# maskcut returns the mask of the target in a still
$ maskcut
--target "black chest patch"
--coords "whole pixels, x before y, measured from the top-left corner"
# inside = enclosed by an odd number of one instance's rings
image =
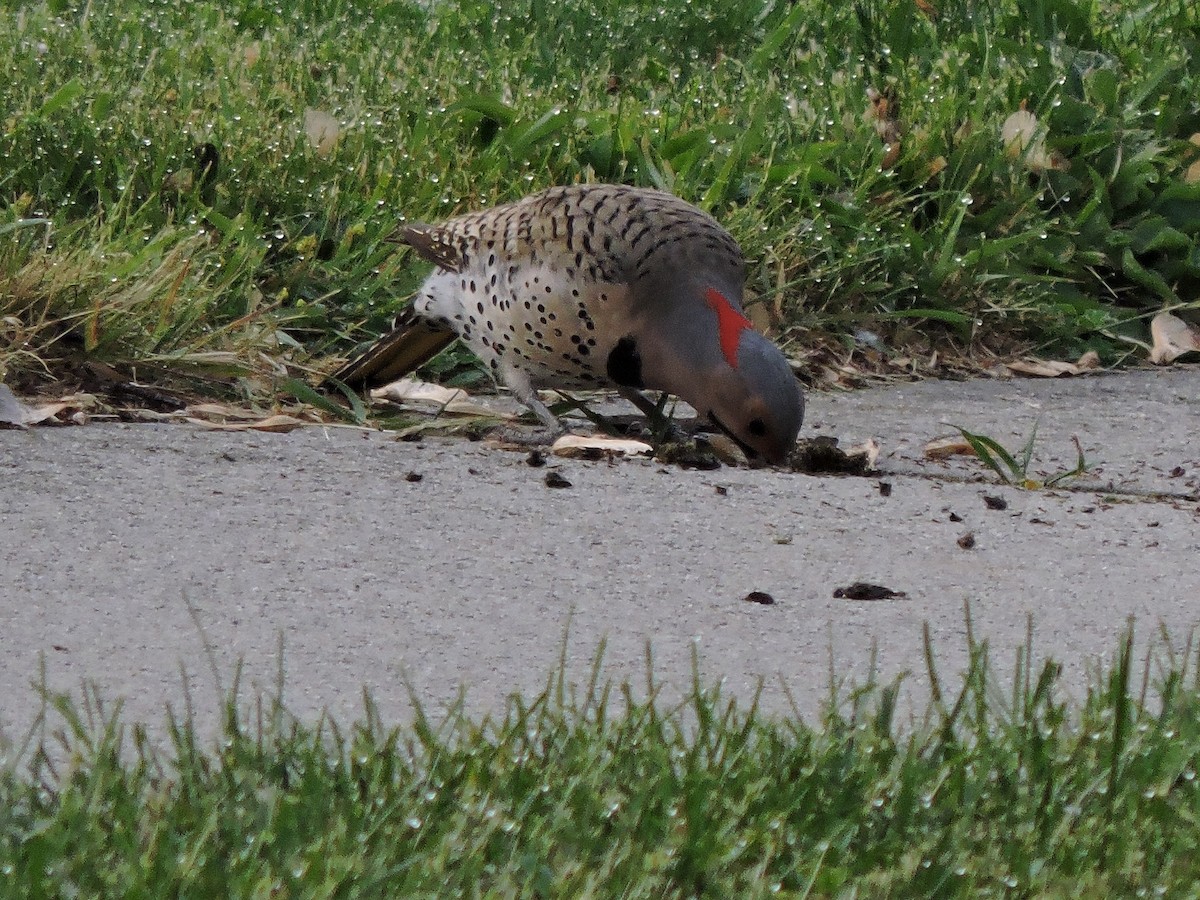
[[[632,336],[627,336],[620,339],[609,355],[606,362],[606,371],[609,378],[618,385],[640,389],[644,388],[642,377],[642,361],[636,342]]]

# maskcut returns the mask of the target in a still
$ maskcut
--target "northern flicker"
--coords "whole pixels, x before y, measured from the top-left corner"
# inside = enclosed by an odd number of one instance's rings
[[[535,393],[540,387],[565,390],[615,388],[649,414],[655,406],[641,391],[667,392],[681,398],[753,456],[782,463],[794,445],[803,415],[803,396],[784,354],[753,328],[741,309],[745,267],[738,244],[709,214],[666,192],[615,185],[554,187],[518,201],[432,225],[414,224],[400,228],[397,237],[437,266],[391,331],[332,377],[352,386],[379,386],[414,370],[458,338],[551,430],[562,426]]]

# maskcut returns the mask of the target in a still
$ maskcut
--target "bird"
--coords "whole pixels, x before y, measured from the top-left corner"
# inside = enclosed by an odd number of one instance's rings
[[[746,265],[738,243],[710,214],[668,192],[624,185],[594,184],[552,187],[519,200],[435,223],[402,225],[392,236],[435,266],[408,307],[397,316],[391,331],[331,375],[348,387],[375,388],[411,372],[459,339],[484,363],[494,380],[508,387],[553,435],[566,430],[535,392],[539,389],[616,389],[650,417],[661,409],[643,391],[674,395],[694,407],[699,416],[730,437],[751,458],[782,464],[796,443],[804,412],[803,393],[783,351],[753,327],[742,307]]]

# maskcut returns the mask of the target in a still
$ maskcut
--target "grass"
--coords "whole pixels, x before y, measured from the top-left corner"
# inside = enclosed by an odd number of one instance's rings
[[[270,401],[382,327],[426,273],[418,261],[383,241],[399,221],[433,219],[576,180],[610,180],[665,187],[713,211],[740,240],[751,262],[750,284],[779,338],[797,354],[844,344],[866,365],[881,345],[892,356],[934,348],[960,354],[1021,344],[1073,355],[1090,346],[1118,363],[1157,309],[1191,310],[1199,273],[1200,189],[1184,176],[1195,156],[1198,12],[1184,0],[843,3],[722,0],[649,6],[624,0],[470,0],[261,4],[207,0],[182,5],[142,0],[94,4],[50,0],[13,4],[0,29],[0,374],[8,383],[37,388],[95,358],[150,380]],[[1023,142],[1004,147],[1000,126],[1023,107],[1035,117]],[[209,143],[220,155],[216,178],[206,179],[195,152]]]
[[[1077,435],[1072,437],[1076,452],[1076,463],[1072,469],[1064,469],[1039,479],[1031,474],[1030,469],[1037,440],[1038,423],[1036,420],[1021,450],[1014,454],[1008,450],[995,439],[987,435],[973,432],[959,426],[954,426],[971,448],[977,458],[997,475],[1002,483],[1021,487],[1028,490],[1036,490],[1053,487],[1086,474],[1089,466]]]
[[[512,698],[503,716],[474,722],[459,707],[437,722],[419,709],[411,726],[390,730],[367,698],[363,719],[344,730],[327,719],[314,726],[294,723],[278,705],[260,699],[256,715],[240,714],[236,685],[230,696],[223,736],[208,749],[186,719],[171,719],[167,750],[156,749],[140,725],[129,728],[88,693],[82,709],[64,696],[46,695],[49,716],[61,719],[55,746],[29,756],[27,773],[11,762],[0,779],[0,892],[5,896],[284,896],[795,897],[1190,896],[1200,872],[1194,844],[1200,795],[1195,776],[1200,747],[1200,692],[1192,644],[1166,658],[1161,676],[1134,672],[1131,629],[1077,706],[1060,699],[1054,662],[1037,668],[1026,645],[1007,690],[989,666],[987,644],[972,642],[970,664],[957,693],[941,683],[927,651],[935,698],[924,719],[913,723],[898,713],[897,684],[870,684],[830,704],[816,726],[740,708],[696,680],[690,697],[677,707],[663,703],[652,680],[644,688],[599,683],[600,653],[589,685],[564,685],[561,667],[536,699]]]
[[[261,401],[314,400],[304,381],[384,325],[426,272],[384,240],[399,221],[434,219],[577,179],[662,186],[714,212],[746,249],[751,286],[780,340],[795,353],[827,345],[895,354],[930,348],[966,353],[1023,343],[1074,356],[1091,347],[1115,363],[1159,308],[1193,315],[1200,264],[1200,190],[1187,174],[1196,157],[1199,14],[1186,0],[1026,0],[919,2],[537,0],[289,3],[50,0],[7,4],[0,35],[0,380],[32,390],[74,380],[83,360],[105,361],[146,380]],[[1028,650],[1009,690],[1001,690],[981,644],[957,693],[939,686],[925,721],[902,721],[894,685],[870,685],[810,725],[737,707],[698,682],[684,707],[664,706],[653,689],[592,684],[575,696],[558,680],[494,720],[473,721],[460,710],[391,730],[367,703],[362,722],[298,724],[267,700],[249,720],[232,696],[222,739],[209,748],[186,717],[170,722],[165,750],[96,700],[45,696],[58,732],[0,770],[0,896],[1096,896],[1194,893],[1200,694],[1193,648],[1168,659],[1158,679],[1137,684],[1129,639],[1077,706],[1062,700],[1053,663],[1034,669]],[[1024,108],[1031,132],[1006,148],[1001,126]],[[214,179],[197,164],[207,143],[221,158]],[[996,458],[1015,479],[1029,460]]]

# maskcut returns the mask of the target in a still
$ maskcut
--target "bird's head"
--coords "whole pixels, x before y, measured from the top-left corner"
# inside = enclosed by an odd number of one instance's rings
[[[685,397],[699,412],[739,445],[751,458],[760,457],[773,464],[784,463],[795,444],[803,417],[804,401],[796,379],[783,353],[770,341],[756,331],[746,329],[741,332],[736,358],[737,366],[723,365],[712,369],[707,388],[693,398]]]
[[[800,387],[784,354],[776,345],[754,329],[736,300],[731,302],[726,293],[710,287],[698,289],[708,310],[679,304],[675,308],[690,311],[677,317],[665,334],[660,348],[667,363],[659,372],[652,371],[655,354],[647,354],[645,386],[671,391],[694,407],[702,419],[708,420],[732,439],[752,458],[757,457],[775,465],[785,462],[794,445],[803,419],[804,403]]]

